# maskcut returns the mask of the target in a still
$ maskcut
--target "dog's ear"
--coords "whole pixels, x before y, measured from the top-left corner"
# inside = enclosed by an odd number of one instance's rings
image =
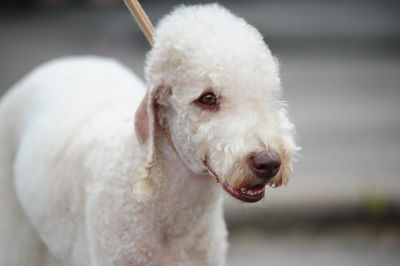
[[[149,172],[153,162],[155,146],[155,130],[157,126],[159,109],[161,104],[165,103],[167,97],[170,95],[169,90],[162,86],[160,86],[150,92],[146,93],[139,107],[136,112],[135,119],[135,131],[140,146],[141,154],[141,164],[138,169],[137,177],[137,181],[134,187],[134,192],[136,195],[139,202],[143,202],[148,200],[152,193],[152,182]]]
[[[135,119],[135,127],[136,135],[138,139],[139,143],[146,152],[150,153],[148,158],[153,156],[152,154],[154,151],[154,141],[156,125],[158,122],[160,106],[165,105],[168,98],[171,94],[171,90],[170,87],[163,86],[159,86],[152,91],[146,93],[139,107],[136,112]]]
[[[150,96],[149,93],[146,93],[139,107],[136,112],[135,119],[135,129],[137,138],[141,146],[146,146],[147,142],[153,138],[154,122],[154,108],[153,97]]]

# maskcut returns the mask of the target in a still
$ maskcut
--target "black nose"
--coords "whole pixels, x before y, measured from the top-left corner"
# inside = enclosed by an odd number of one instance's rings
[[[265,181],[269,179],[274,177],[278,172],[280,168],[281,162],[279,155],[279,154],[274,151],[263,151],[259,152],[250,154],[249,158],[249,162],[250,168],[256,176],[265,180]]]

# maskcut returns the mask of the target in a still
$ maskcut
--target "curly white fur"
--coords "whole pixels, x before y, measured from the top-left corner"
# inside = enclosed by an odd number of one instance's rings
[[[297,149],[293,137],[293,126],[288,119],[285,106],[282,102],[278,65],[256,29],[217,4],[177,8],[160,22],[156,30],[154,48],[149,52],[146,64],[147,93],[142,82],[128,70],[113,60],[89,57],[59,59],[39,67],[16,85],[0,103],[0,249],[0,265],[16,266],[21,265],[69,265],[224,265],[227,245],[225,225],[222,212],[222,190],[205,168],[204,158],[221,181],[232,185],[239,184],[250,178],[246,160],[249,153],[272,148],[280,154],[283,165],[277,176],[271,180],[270,185],[285,183],[292,172],[292,156]],[[221,96],[220,110],[216,112],[201,109],[193,103],[207,89]]]
[[[201,158],[208,157],[212,168],[222,179],[232,183],[243,177],[243,171],[236,170],[246,167],[244,158],[251,152],[264,149],[262,143],[279,151],[283,163],[282,169],[273,182],[277,184],[286,183],[292,171],[292,157],[297,148],[293,138],[294,128],[288,119],[285,106],[281,99],[281,89],[278,64],[256,29],[228,11],[215,5],[205,5],[178,9],[162,20],[156,31],[156,41],[153,49],[148,55],[146,67],[146,77],[151,90],[162,86],[173,87],[174,93],[170,100],[173,111],[169,116],[174,116],[169,126],[175,141],[186,145],[179,145],[181,156],[195,173],[203,170]],[[223,96],[222,110],[216,116],[206,112],[199,113],[195,106],[187,104],[201,95],[208,88],[212,88],[215,93]]]

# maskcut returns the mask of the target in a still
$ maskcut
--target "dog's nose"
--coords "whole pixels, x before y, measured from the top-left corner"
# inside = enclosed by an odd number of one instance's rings
[[[250,168],[256,176],[265,180],[267,180],[275,176],[278,172],[280,168],[281,162],[280,158],[278,153],[274,151],[263,151],[259,152],[250,154],[249,159]]]

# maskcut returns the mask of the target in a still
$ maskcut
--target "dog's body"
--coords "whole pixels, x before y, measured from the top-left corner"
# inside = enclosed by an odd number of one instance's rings
[[[291,160],[296,147],[292,137],[293,130],[280,99],[280,86],[276,63],[256,30],[217,5],[178,9],[161,23],[156,34],[155,45],[148,57],[146,68],[148,89],[147,94],[143,83],[125,68],[114,61],[92,57],[63,59],[49,63],[37,69],[13,88],[0,104],[0,265],[65,266],[92,265],[224,265],[227,245],[225,224],[223,220],[221,190],[216,180],[233,196],[247,202],[259,201],[264,195],[264,186],[285,183],[292,171]],[[197,29],[190,20],[198,25]]]
[[[154,265],[175,265],[178,261],[187,262],[189,257],[195,266],[203,263],[222,264],[219,254],[225,251],[225,231],[220,200],[213,182],[205,178],[193,179],[197,184],[184,184],[190,180],[171,173],[168,180],[163,180],[163,186],[168,186],[167,195],[159,195],[158,203],[137,204],[132,189],[140,151],[134,128],[134,106],[138,106],[145,93],[145,88],[141,81],[119,64],[111,60],[96,58],[71,58],[56,61],[39,68],[14,88],[1,106],[1,187],[0,200],[2,204],[1,217],[0,265],[48,265],[45,260],[50,259],[49,265],[150,265],[150,258]],[[174,170],[179,170],[179,162],[169,156],[163,165],[158,164],[154,172],[172,172],[168,165],[174,164]],[[204,227],[212,221],[213,227],[209,229]],[[14,257],[15,261],[3,261],[8,257]],[[205,218],[208,223],[198,223]],[[90,85],[96,79],[96,86]],[[185,187],[190,189],[181,192]]]

